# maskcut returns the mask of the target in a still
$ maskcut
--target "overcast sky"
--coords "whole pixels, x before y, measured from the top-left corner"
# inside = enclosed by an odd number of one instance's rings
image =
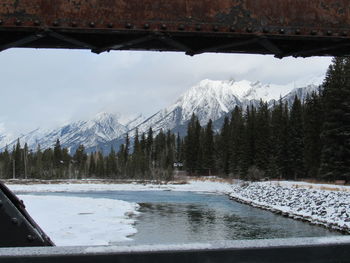
[[[0,98],[0,134],[5,130],[13,133],[27,132],[38,127],[50,128],[61,125],[70,121],[90,117],[101,111],[105,111],[129,115],[137,113],[142,113],[147,116],[173,103],[181,94],[201,80],[206,78],[218,80],[232,79],[239,80],[245,79],[253,81],[259,80],[264,83],[283,84],[294,82],[301,86],[304,81],[323,76],[332,58],[318,58],[298,59],[292,58],[276,59],[272,56],[224,54],[206,54],[190,57],[180,53],[156,52],[113,52],[97,55],[87,51],[56,50],[12,49],[0,53],[0,75],[1,79]]]

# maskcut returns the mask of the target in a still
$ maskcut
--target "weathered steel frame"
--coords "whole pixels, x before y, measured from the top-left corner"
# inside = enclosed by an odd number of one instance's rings
[[[277,57],[292,56],[310,56],[319,55],[324,56],[349,55],[350,35],[350,0],[223,0],[217,1],[203,0],[45,0],[4,0],[0,5],[0,50],[16,47],[50,48],[90,49],[96,53],[114,50],[137,50],[180,51],[190,55],[200,54],[204,52],[272,54]]]
[[[341,263],[350,262],[350,241],[349,237],[341,237],[339,238],[322,238],[259,240],[223,242],[217,242],[208,244],[156,246],[132,246],[92,247],[48,247],[26,248],[0,248],[0,261],[3,263],[13,263],[17,262],[26,263],[46,262],[55,263],[77,263],[81,262],[88,263],[102,262],[145,263],[163,262],[170,263],[233,263],[249,263],[253,262],[284,263],[311,263],[315,262],[320,263]]]
[[[52,246],[54,245],[49,238],[34,221],[29,215],[26,211],[24,205],[4,184],[0,182],[0,247],[7,247]]]

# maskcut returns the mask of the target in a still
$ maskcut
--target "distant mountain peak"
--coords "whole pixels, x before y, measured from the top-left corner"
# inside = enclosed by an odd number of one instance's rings
[[[117,148],[128,131],[132,138],[136,127],[140,133],[147,133],[150,127],[155,132],[170,130],[185,135],[187,124],[193,113],[197,116],[202,126],[206,125],[210,118],[214,123],[214,129],[218,129],[222,122],[223,118],[233,110],[236,105],[244,109],[249,105],[258,105],[260,100],[266,101],[270,105],[282,98],[283,101],[287,101],[290,106],[296,95],[302,100],[306,99],[306,94],[318,89],[318,86],[311,84],[298,88],[295,83],[285,85],[265,84],[259,81],[251,81],[245,80],[235,81],[234,79],[226,80],[216,80],[204,79],[192,87],[180,96],[175,103],[166,108],[159,111],[153,115],[146,119],[142,114],[137,114],[125,117],[120,115],[106,112],[100,112],[88,120],[80,120],[50,131],[45,131],[41,129],[37,129],[29,133],[20,136],[21,144],[27,143],[31,149],[35,149],[39,143],[42,149],[53,147],[55,140],[60,139],[61,145],[68,148],[73,152],[82,143],[89,151],[102,150],[106,153],[110,150],[111,146]],[[8,135],[0,132],[0,150],[7,144],[11,147],[16,143],[17,138],[11,138],[11,143]]]

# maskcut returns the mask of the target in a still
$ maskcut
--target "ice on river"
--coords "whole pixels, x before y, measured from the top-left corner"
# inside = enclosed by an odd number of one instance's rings
[[[128,240],[130,235],[137,233],[131,214],[136,216],[139,204],[117,200],[98,198],[99,199],[89,198],[53,196],[20,195],[19,198],[23,200],[29,213],[56,245],[61,246],[98,245],[108,245],[116,242]]]

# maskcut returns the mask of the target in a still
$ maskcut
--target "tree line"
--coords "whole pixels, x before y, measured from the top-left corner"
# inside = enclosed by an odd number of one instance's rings
[[[192,175],[214,175],[251,180],[261,179],[266,177],[293,180],[306,179],[333,180],[348,180],[350,176],[350,60],[346,58],[334,58],[327,72],[325,80],[319,91],[308,94],[304,102],[296,96],[291,106],[281,100],[271,107],[262,100],[258,106],[251,105],[244,109],[238,106],[224,119],[222,127],[218,130],[214,130],[212,120],[202,127],[196,115],[192,115],[187,127],[187,135],[183,137],[162,130],[155,135],[152,129],[139,135],[137,128],[132,139],[126,134],[125,141],[117,152],[112,148],[106,157],[99,151],[87,154],[83,145],[79,146],[74,154],[70,155],[67,148],[62,148],[58,139],[53,148],[29,150],[27,145],[21,146],[19,140],[11,152],[6,148],[0,155],[0,178],[78,179],[87,178],[137,179],[168,180],[172,178],[175,163]]]
[[[74,179],[92,178],[117,179],[138,179],[167,180],[171,179],[173,166],[175,155],[175,135],[169,132],[165,133],[161,131],[154,137],[152,129],[149,129],[147,136],[143,133],[140,137],[136,129],[132,144],[127,133],[125,143],[120,146],[120,150],[117,153],[112,147],[108,156],[104,156],[101,151],[98,151],[87,154],[83,145],[79,146],[73,155],[70,155],[68,149],[62,147],[58,138],[54,147],[43,150],[39,146],[36,151],[29,150],[26,143],[22,148],[19,140],[11,152],[6,148],[0,155],[0,178],[9,179]]]
[[[264,178],[277,178],[290,180],[313,179],[330,181],[341,180],[349,181],[350,175],[350,58],[334,58],[327,72],[324,82],[318,91],[307,95],[306,100],[302,101],[296,96],[291,106],[281,100],[272,107],[261,101],[258,107],[252,105],[244,109],[236,106],[230,117],[226,117],[222,128],[214,135],[211,120],[205,127],[201,127],[198,119],[193,115],[189,124],[187,134],[183,142],[185,168],[191,173],[197,173],[216,174],[249,180],[254,180]]]

